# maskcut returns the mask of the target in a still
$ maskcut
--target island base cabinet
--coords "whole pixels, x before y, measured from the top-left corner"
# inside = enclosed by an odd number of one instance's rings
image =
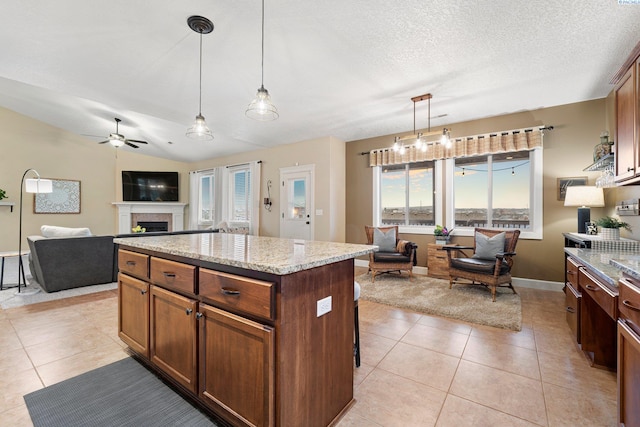
[[[120,338],[133,350],[148,359],[149,355],[149,284],[145,282],[120,273],[118,276],[118,296],[119,300],[118,309],[118,333]]]
[[[242,426],[271,426],[275,425],[274,402],[274,346],[275,334],[273,328],[207,305],[200,304],[199,332],[200,360],[199,395],[204,402],[218,413],[227,414],[226,419],[235,425]]]
[[[569,283],[567,282],[565,286],[565,300],[566,320],[572,332],[573,337],[574,337],[579,345],[581,343],[580,328],[580,308],[582,295]]]
[[[624,319],[619,319],[618,324],[618,418],[619,425],[626,426],[640,426],[640,336],[628,324]]]
[[[196,313],[197,301],[153,285],[152,284],[150,294],[150,361],[192,393],[197,393],[197,356]]]

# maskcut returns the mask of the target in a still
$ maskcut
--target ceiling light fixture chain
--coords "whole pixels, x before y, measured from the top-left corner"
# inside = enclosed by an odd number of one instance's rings
[[[202,115],[202,41],[203,34],[208,34],[212,32],[214,28],[213,23],[205,17],[193,15],[187,19],[188,26],[195,32],[199,33],[200,37],[199,50],[199,107],[198,114],[192,127],[187,130],[186,135],[187,136],[193,139],[202,140],[212,140],[213,136],[211,131],[207,125],[205,119]]]
[[[261,45],[261,85],[257,92],[256,97],[251,102],[245,112],[246,116],[252,119],[262,121],[269,121],[277,119],[279,116],[277,109],[271,101],[268,90],[264,86],[264,31],[265,13],[264,0],[262,0],[262,22]]]
[[[394,140],[393,151],[397,152],[401,155],[404,155],[406,151],[406,147],[404,145],[404,141],[409,140],[415,141],[415,149],[426,153],[428,145],[437,144],[442,144],[445,148],[449,149],[451,144],[450,137],[450,129],[444,128],[441,132],[431,132],[431,111],[430,104],[432,95],[429,93],[418,96],[412,97],[414,118],[413,116],[413,134],[401,137],[396,136]],[[420,133],[416,133],[416,103],[424,100],[428,100],[428,126],[426,134]],[[436,134],[442,137],[436,141],[430,142],[424,141],[423,137],[435,136]]]

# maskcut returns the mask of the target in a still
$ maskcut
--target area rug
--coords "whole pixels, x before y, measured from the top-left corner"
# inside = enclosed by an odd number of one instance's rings
[[[154,374],[133,358],[127,358],[23,396],[35,427],[133,426],[217,426],[217,424],[189,402],[175,392]]]
[[[371,276],[368,272],[355,278],[361,285],[361,299],[412,310],[420,313],[431,314],[473,323],[517,331],[521,331],[522,315],[520,295],[515,294],[508,288],[497,288],[496,302],[492,302],[491,291],[482,286],[455,285],[449,290],[449,281],[425,276],[414,276],[410,282],[407,275],[400,276],[385,274],[377,276],[374,283],[371,282]]]

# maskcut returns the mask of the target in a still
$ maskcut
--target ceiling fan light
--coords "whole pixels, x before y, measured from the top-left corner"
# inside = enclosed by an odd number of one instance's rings
[[[279,116],[277,109],[272,103],[267,88],[266,90],[262,85],[258,90],[255,98],[251,102],[245,112],[246,116],[252,119],[260,121],[269,121],[277,119]]]
[[[111,145],[116,148],[123,146],[125,142],[123,136],[117,133],[111,133],[108,140]]]
[[[207,141],[213,140],[213,136],[211,131],[208,127],[206,123],[205,118],[200,114],[198,114],[195,119],[193,126],[188,129],[185,136],[196,140]]]

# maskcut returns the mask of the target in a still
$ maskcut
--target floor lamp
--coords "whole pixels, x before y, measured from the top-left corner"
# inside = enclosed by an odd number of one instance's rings
[[[593,186],[568,186],[566,192],[564,206],[578,206],[577,214],[578,226],[578,233],[586,234],[586,223],[590,221],[590,207],[605,207],[603,189]]]
[[[33,169],[27,169],[23,174],[20,187],[20,199],[19,222],[19,235],[18,256],[19,260],[18,279],[18,293],[21,293],[21,272],[24,277],[24,269],[21,250],[22,238],[22,228],[23,206],[23,189],[28,193],[51,193],[53,190],[52,181],[48,179],[41,179],[37,171]],[[33,172],[37,178],[24,179],[29,172]],[[24,285],[26,288],[26,280]]]

